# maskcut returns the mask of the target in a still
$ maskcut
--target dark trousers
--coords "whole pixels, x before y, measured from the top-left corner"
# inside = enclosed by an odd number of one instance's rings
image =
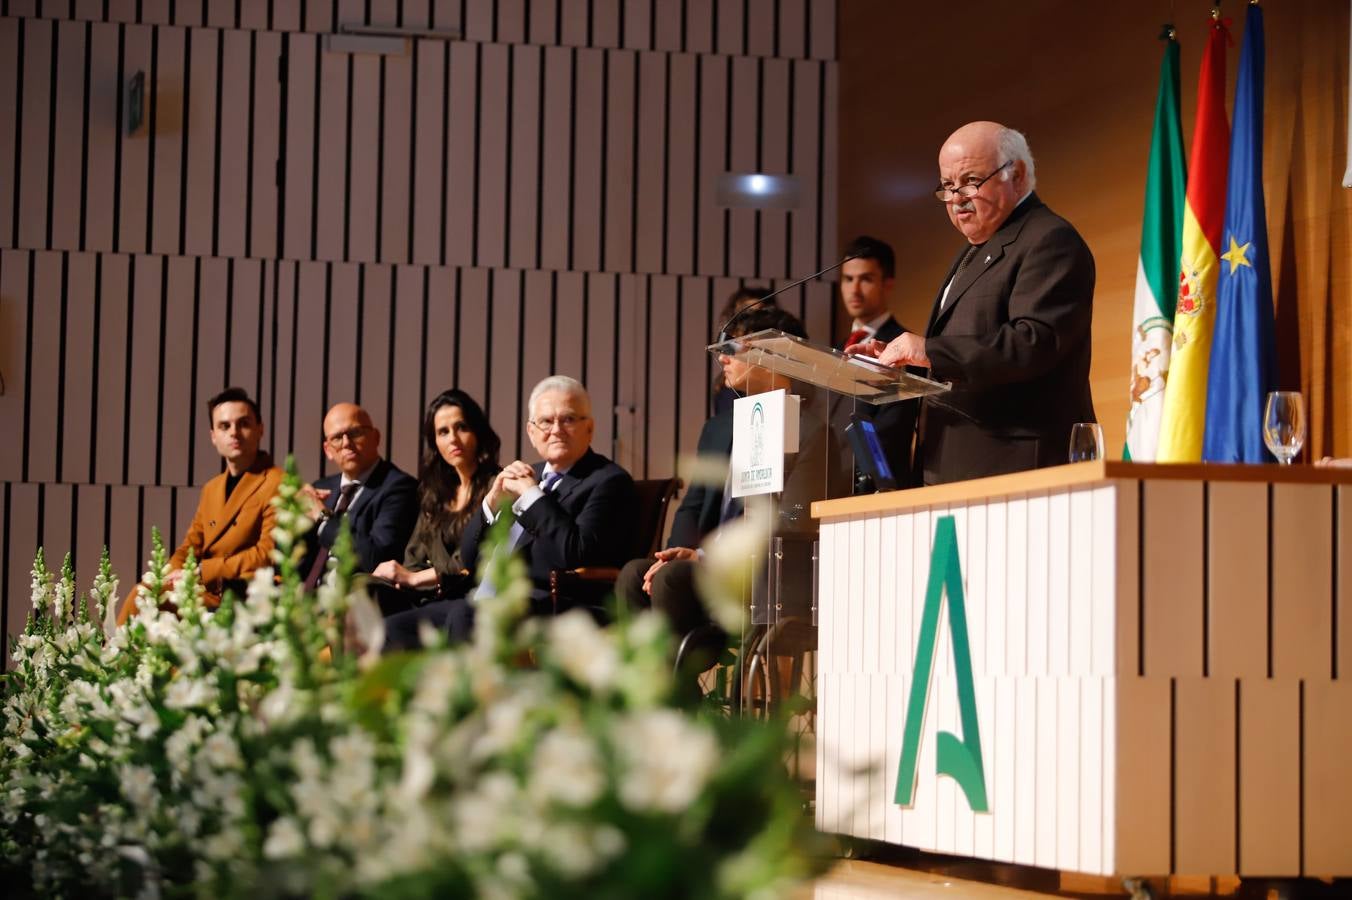
[[[419,633],[423,623],[447,634],[452,644],[467,641],[472,637],[475,609],[467,596],[453,599],[433,601],[417,608],[395,614],[384,619],[386,633],[384,649],[386,653],[419,649],[422,645]]]
[[[699,597],[694,580],[699,562],[691,560],[674,560],[663,565],[654,576],[651,596],[643,590],[644,575],[654,562],[654,557],[631,560],[622,570],[616,583],[616,595],[631,609],[653,608],[666,616],[677,642],[686,634],[711,621]]]

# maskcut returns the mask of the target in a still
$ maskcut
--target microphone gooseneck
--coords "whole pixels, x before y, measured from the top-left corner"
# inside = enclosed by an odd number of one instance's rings
[[[851,260],[861,258],[858,253],[845,256],[837,262],[815,273],[776,290],[756,300],[734,313],[722,327],[718,336],[718,343],[722,343],[728,340],[731,327],[752,311],[784,292],[815,279],[840,267]]]

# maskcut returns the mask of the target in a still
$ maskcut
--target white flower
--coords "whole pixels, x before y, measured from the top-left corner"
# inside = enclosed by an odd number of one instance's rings
[[[148,767],[131,765],[123,765],[120,773],[122,793],[133,806],[144,810],[149,808],[155,803],[158,796],[154,773]]]
[[[218,730],[207,738],[202,747],[201,756],[212,767],[223,770],[239,768],[244,763],[238,747],[233,737],[225,731]]]
[[[170,683],[165,693],[165,705],[172,709],[183,709],[193,707],[204,707],[213,704],[217,698],[216,688],[203,679],[188,677],[181,674]]]
[[[304,836],[293,818],[283,816],[272,823],[262,849],[265,858],[275,860],[299,855],[304,849]]]
[[[600,629],[589,614],[578,608],[551,619],[548,630],[551,655],[570,678],[594,690],[606,690],[611,686],[620,667],[620,656],[612,638]]]
[[[531,769],[530,792],[536,799],[545,802],[558,802],[569,806],[584,807],[594,802],[600,795],[605,785],[605,778],[599,753],[593,740],[581,729],[569,727],[555,729],[546,734],[537,747]]]
[[[623,764],[618,794],[625,806],[637,812],[655,811],[673,813],[686,809],[704,787],[718,760],[718,744],[714,735],[707,727],[675,710],[655,709],[631,715],[614,726],[614,740]]]
[[[761,503],[749,504],[743,517],[719,528],[706,538],[702,545],[705,552],[702,565],[696,566],[696,582],[698,590],[713,618],[730,633],[739,631],[748,602],[752,582],[766,562],[773,508]]]
[[[455,690],[459,683],[463,672],[463,666],[459,657],[452,653],[445,652],[432,655],[420,670],[415,694],[410,702],[410,710],[434,716],[445,715]]]

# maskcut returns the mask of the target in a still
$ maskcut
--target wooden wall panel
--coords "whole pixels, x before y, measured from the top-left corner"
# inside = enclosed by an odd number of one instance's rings
[[[191,469],[187,480],[179,483],[200,485],[221,471],[222,462],[211,441],[212,423],[205,404],[207,398],[231,385],[226,379],[227,370],[225,341],[231,281],[229,259],[201,259],[197,288],[198,300],[194,344],[196,353],[187,362],[195,367],[192,383],[196,388],[187,397],[189,427],[184,429],[179,445],[190,441],[192,445]]]
[[[1178,547],[1177,534],[1202,534],[1204,510],[1202,483],[1157,481],[1143,483],[1144,503],[1143,621],[1144,671],[1149,676],[1200,676],[1202,672],[1203,588],[1203,563],[1202,554]]]
[[[280,251],[278,209],[282,196],[279,174],[282,170],[279,152],[282,132],[281,113],[282,37],[275,34],[256,34],[251,37],[251,51],[254,58],[251,133],[251,173],[245,209],[249,225],[246,235],[246,256],[272,256]],[[287,119],[292,113],[288,89]]]
[[[107,516],[107,505],[110,489],[107,485],[81,484],[75,490],[75,508],[78,512],[75,529],[75,544],[74,551],[77,582],[77,594],[84,602],[88,602],[89,590],[97,573],[103,548],[108,545]],[[122,584],[128,584],[135,576],[130,572],[120,573]]]
[[[1115,807],[1116,867],[1119,872],[1159,873],[1171,871],[1171,845],[1174,839],[1170,801],[1172,770],[1171,735],[1173,713],[1169,679],[1154,677],[1119,677],[1117,681],[1116,724],[1117,747],[1114,754],[1117,770],[1115,793],[1119,800]]]
[[[62,395],[58,406],[45,414],[50,418],[59,421],[58,476],[64,482],[92,481],[94,445],[100,437],[92,425],[95,379],[91,364],[93,356],[96,295],[96,268],[102,259],[90,254],[69,254],[66,291],[60,302],[66,309],[64,338],[61,355],[65,364],[58,377]]]
[[[18,219],[15,231],[15,246],[30,248],[43,248],[47,246],[47,230],[51,212],[47,191],[50,173],[49,167],[51,96],[53,89],[55,22],[26,19],[22,24],[23,54],[23,117],[14,123],[18,130],[20,163],[15,188],[18,195]]]
[[[145,74],[147,98],[143,124],[135,134],[127,135],[124,127],[118,137],[119,158],[119,188],[113,205],[118,219],[116,224],[114,248],[121,252],[137,253],[147,251],[147,203],[140,199],[148,197],[150,181],[149,161],[152,138],[150,134],[149,113],[152,66],[152,28],[138,25],[124,27],[122,38],[123,77],[128,83],[139,71]]]
[[[1347,774],[1347,760],[1352,757],[1352,718],[1347,713],[1352,707],[1352,683],[1345,679],[1336,682],[1320,680],[1306,682],[1300,709],[1303,722],[1302,747],[1303,755],[1303,847],[1302,874],[1313,876],[1352,871],[1352,843],[1346,839],[1352,831],[1352,781]]]
[[[1174,856],[1171,871],[1186,875],[1236,872],[1235,848],[1236,818],[1236,763],[1235,682],[1231,678],[1175,678],[1174,739]]]
[[[424,406],[439,393],[456,386],[456,360],[460,337],[457,321],[458,298],[456,294],[456,273],[446,269],[429,270],[426,296],[427,324],[423,370],[424,394]]]
[[[423,396],[423,269],[397,265],[394,269],[395,287],[392,308],[393,317],[392,402],[390,417],[389,458],[406,472],[417,475],[422,411],[425,403]]]
[[[1328,575],[1332,568],[1332,531],[1333,525],[1332,488],[1326,485],[1279,484],[1272,487],[1271,540],[1271,613],[1272,621],[1270,675],[1281,678],[1329,678],[1333,669],[1331,654],[1333,623],[1332,585]]]
[[[420,264],[435,265],[443,259],[442,229],[446,179],[444,148],[446,137],[446,66],[449,43],[415,40],[413,70],[413,121],[411,178],[413,183],[409,241],[411,261]]]
[[[57,477],[56,457],[61,439],[59,409],[63,373],[60,366],[62,339],[62,299],[65,287],[65,254],[39,251],[33,255],[27,370],[25,381],[25,424],[26,454],[23,468],[25,481],[54,482]]]
[[[628,52],[607,53],[609,79],[606,89],[606,115],[608,130],[605,139],[603,175],[604,179],[602,220],[604,224],[601,268],[616,271],[629,271],[633,269],[634,207],[634,186],[636,182],[637,147],[635,125],[638,102],[637,86],[638,66],[637,54]]]
[[[123,32],[117,25],[93,24],[89,38],[90,56],[88,87],[89,104],[88,129],[88,147],[85,160],[84,197],[84,231],[81,237],[80,250],[109,251],[114,249],[114,224],[117,213],[114,203],[114,193],[118,183],[117,152],[122,132],[123,70],[119,69],[119,45]],[[0,221],[0,234],[3,234],[3,221]],[[4,198],[0,195],[0,209]]]
[[[573,142],[575,150],[572,168],[573,191],[568,250],[569,268],[579,271],[596,271],[602,268],[601,254],[603,243],[602,231],[606,161],[606,138],[605,124],[607,113],[604,97],[608,82],[607,75],[608,57],[602,51],[580,50],[576,52],[576,96]]]
[[[316,141],[322,141],[325,136],[319,88],[322,83],[318,40],[308,36],[288,35],[283,46],[283,59],[286,65],[285,106],[282,128],[284,144],[284,229],[281,236],[280,255],[293,259],[309,259],[314,253],[312,242],[313,204],[324,195],[315,158]]]
[[[1352,681],[1352,489],[1340,485],[1336,490],[1336,568],[1337,576],[1335,606],[1337,627],[1332,636],[1335,642],[1335,678]]]
[[[1215,482],[1208,484],[1206,557],[1209,574],[1206,597],[1208,674],[1220,677],[1267,677],[1268,620],[1268,552],[1266,530],[1254,527],[1255,523],[1265,521],[1268,514],[1268,490],[1262,483]]]
[[[381,136],[380,117],[380,69],[385,59],[366,55],[349,56],[351,81],[349,147],[350,163],[347,174],[346,242],[342,259],[376,262],[376,227],[379,215],[379,185]],[[321,146],[321,158],[325,151]]]
[[[167,258],[166,294],[163,306],[162,347],[158,377],[160,385],[160,401],[158,414],[159,452],[155,469],[155,484],[183,485],[191,481],[189,448],[193,445],[192,423],[194,398],[190,395],[195,384],[196,363],[194,357],[196,330],[196,308],[198,299],[197,260],[184,257]]]
[[[570,206],[572,186],[574,131],[580,110],[573,107],[575,53],[567,48],[547,48],[543,54],[540,145],[543,150],[539,159],[541,178],[538,197],[539,255],[532,265],[554,270],[569,270]]]
[[[344,54],[323,52],[319,58],[320,73],[318,80],[318,147],[313,206],[315,210],[314,235],[311,253],[312,258],[329,260],[346,258],[346,231],[348,195],[348,140],[349,128],[367,129],[369,122],[349,122],[349,72],[355,58]]]
[[[474,185],[477,220],[474,236],[473,264],[477,266],[506,267],[507,224],[505,212],[512,147],[510,134],[512,120],[510,115],[489,112],[511,110],[511,48],[498,45],[481,45],[479,56],[480,75],[478,79],[479,94],[477,179]]]
[[[668,76],[668,55],[644,52],[637,55],[636,88],[636,169],[633,183],[627,196],[632,199],[633,233],[633,269],[638,272],[652,273],[664,271],[664,228],[667,216],[668,186],[667,182]]]
[[[541,224],[538,219],[541,197],[542,134],[541,109],[544,88],[542,78],[544,73],[542,53],[537,47],[514,47],[509,56],[511,92],[509,102],[508,174],[502,201],[505,210],[504,237],[506,244],[503,257],[508,268],[539,268],[539,239]]]
[[[0,130],[0,247],[15,246],[15,241],[18,180],[15,176],[15,165],[20,143],[19,113],[21,105],[18,88],[21,69],[18,49],[23,25],[18,19],[0,18],[0,85],[14,85],[12,89],[0,91]]]
[[[5,581],[6,593],[3,614],[4,633],[0,639],[5,641],[8,652],[8,635],[22,631],[31,605],[30,573],[35,554],[40,541],[38,515],[41,485],[8,483],[8,514],[5,523],[9,567]],[[50,570],[52,562],[49,557],[46,562]],[[56,567],[61,564],[57,558]],[[6,651],[7,666],[9,657]]]
[[[322,334],[330,322],[339,318],[356,320],[356,307],[325,311],[329,300],[326,289],[327,280],[332,267],[321,263],[302,263],[298,267],[295,313],[296,332],[294,372],[324,371],[326,341],[314,339],[316,334]],[[330,473],[324,465],[321,444],[323,419],[328,407],[341,400],[336,396],[329,402],[324,397],[324,383],[315,379],[288,379],[293,384],[295,439],[291,447],[303,478],[313,480]],[[337,364],[345,368],[352,364],[351,358],[344,355]]]
[[[1239,832],[1237,870],[1240,875],[1293,876],[1300,874],[1300,753],[1301,733],[1299,683],[1290,679],[1269,680],[1262,676],[1243,678],[1238,699],[1238,820]]]
[[[479,172],[479,149],[476,131],[480,115],[480,101],[479,94],[481,45],[458,43],[448,44],[449,60],[446,144],[447,157],[443,227],[445,232],[444,263],[454,265],[475,265],[475,230],[480,187]]]
[[[27,383],[25,373],[28,351],[26,340],[28,332],[28,295],[33,255],[24,251],[4,250],[0,252],[0,373],[5,378],[6,390],[0,397],[0,409],[6,422],[23,422],[25,413],[24,392]],[[25,447],[22,441],[0,441],[0,481],[22,481]]]
[[[223,32],[199,28],[188,31],[187,38],[190,58],[183,126],[186,136],[185,181],[183,185],[182,210],[183,232],[181,236],[183,251],[199,257],[216,254],[214,237],[220,212],[216,204],[217,155],[226,153],[227,136],[223,127],[218,134],[218,101],[229,83],[232,93],[240,87],[238,82],[228,82],[217,74],[223,72],[222,59]]]
[[[149,252],[167,254],[183,253],[180,218],[183,195],[183,166],[187,128],[188,90],[186,61],[187,47],[187,31],[180,28],[157,28],[152,39],[154,69],[146,87],[149,122],[147,135],[152,144]]]
[[[87,29],[84,24],[72,21],[56,22],[57,35],[56,78],[53,90],[52,171],[49,202],[51,220],[49,233],[39,246],[71,249],[80,247],[81,218],[84,189],[81,176],[84,170],[84,113],[85,109]]]

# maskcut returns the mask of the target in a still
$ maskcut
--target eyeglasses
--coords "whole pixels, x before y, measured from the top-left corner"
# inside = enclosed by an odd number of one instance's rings
[[[568,415],[553,417],[546,417],[529,420],[532,425],[547,433],[557,427],[564,432],[570,432],[580,423],[587,420],[590,416]]]
[[[1012,165],[1014,160],[1010,159],[988,175],[976,181],[970,181],[959,186],[950,188],[941,184],[935,189],[934,194],[939,201],[948,202],[955,198],[969,199],[975,196],[983,185],[997,174]]]
[[[325,438],[325,443],[330,449],[339,450],[349,441],[354,445],[364,438],[372,429],[365,426],[356,426],[347,430]]]

